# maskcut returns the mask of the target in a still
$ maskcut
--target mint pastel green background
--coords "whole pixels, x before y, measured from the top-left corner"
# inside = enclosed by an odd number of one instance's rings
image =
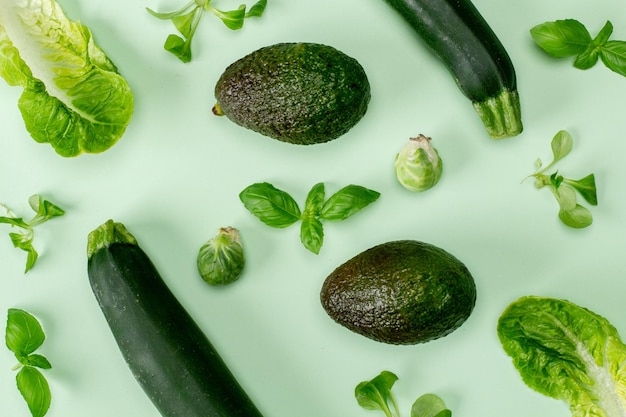
[[[54,396],[49,417],[158,417],[157,412],[127,370],[89,287],[86,270],[86,234],[110,218],[124,223],[157,265],[167,283],[211,339],[248,393],[267,417],[366,417],[377,413],[361,409],[353,398],[354,385],[387,369],[400,376],[394,389],[405,417],[413,400],[427,391],[440,395],[457,416],[570,416],[567,405],[527,389],[501,348],[494,328],[500,314],[508,304],[522,295],[543,295],[569,299],[606,317],[626,336],[626,319],[623,313],[626,284],[626,163],[626,79],[599,65],[587,71],[574,70],[570,60],[551,60],[534,45],[527,30],[547,20],[577,18],[595,34],[609,18],[615,26],[614,39],[626,39],[626,19],[623,1],[474,0],[504,44],[516,66],[525,130],[519,137],[496,141],[488,138],[469,101],[462,96],[448,73],[425,49],[399,17],[381,0],[270,0],[264,17],[247,21],[242,31],[230,32],[214,16],[205,15],[193,44],[194,61],[184,65],[161,48],[173,25],[149,16],[144,6],[168,12],[187,0],[99,1],[60,0],[67,15],[91,27],[97,42],[117,65],[134,90],[136,106],[132,123],[117,145],[103,154],[62,159],[47,145],[36,144],[26,132],[16,104],[21,91],[0,82],[0,199],[19,215],[30,216],[27,198],[37,192],[66,209],[67,214],[37,228],[35,244],[42,256],[33,270],[24,277],[25,254],[11,246],[6,225],[0,225],[0,321],[3,329],[8,307],[24,308],[40,318],[48,337],[41,350],[55,367],[46,374]],[[226,65],[260,47],[284,41],[309,41],[329,44],[360,60],[373,88],[371,104],[365,118],[345,136],[327,144],[310,147],[292,146],[266,138],[211,115],[214,84]],[[370,246],[396,239],[417,239],[440,246],[461,259],[474,275],[478,289],[478,302],[470,319],[455,333],[428,344],[398,347],[379,344],[352,333],[330,321],[319,304],[319,291],[325,277],[338,265]],[[381,191],[381,199],[346,222],[325,224],[326,239],[319,256],[306,251],[300,243],[298,226],[273,230],[252,217],[238,200],[238,193],[249,184],[265,180],[291,193],[302,204],[311,185],[325,181],[328,195],[351,182]],[[595,172],[600,205],[592,208],[594,224],[585,230],[572,230],[559,223],[556,202],[547,190],[537,190],[524,178],[533,171],[536,158],[551,159],[550,138],[564,128],[574,137],[574,150],[559,166],[563,175],[579,178]],[[197,250],[224,225],[240,228],[248,260],[244,276],[235,285],[218,289],[207,286],[194,269]],[[423,194],[410,194],[394,180],[393,159],[410,135],[430,135],[446,166],[438,186]],[[28,416],[28,411],[15,386],[14,359],[8,350],[0,349],[0,416]],[[239,2],[215,1],[217,6],[237,6]]]

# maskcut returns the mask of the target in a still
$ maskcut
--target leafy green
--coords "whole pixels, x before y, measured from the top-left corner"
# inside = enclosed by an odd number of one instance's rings
[[[248,210],[264,223],[271,227],[278,228],[285,228],[301,220],[300,239],[304,246],[313,253],[318,254],[323,244],[324,236],[322,220],[327,221],[341,221],[347,219],[379,198],[380,193],[357,185],[349,185],[341,189],[325,201],[325,186],[322,182],[314,185],[307,195],[304,210],[301,210],[294,198],[286,192],[275,187],[268,182],[253,184],[245,188],[239,195],[241,201]]]
[[[579,69],[588,69],[594,66],[600,59],[607,68],[626,77],[626,41],[609,40],[613,32],[613,26],[611,22],[607,21],[596,37],[592,38],[586,27],[576,19],[566,19],[542,23],[530,29],[530,33],[537,45],[550,55],[556,58],[562,58],[575,57],[574,66]]]
[[[85,153],[98,153],[106,150],[115,144],[125,131],[133,112],[133,96],[130,88],[113,63],[95,43],[90,30],[79,22],[70,21],[55,0],[27,1],[7,0],[0,3],[0,74],[9,85],[24,87],[18,103],[26,128],[35,141],[50,144],[60,156],[70,157]]]
[[[164,48],[185,63],[190,62],[192,58],[191,43],[203,14],[206,10],[216,16],[230,29],[237,30],[242,28],[246,18],[255,17],[261,17],[267,4],[267,0],[259,0],[246,12],[247,7],[244,3],[236,9],[225,11],[216,8],[211,5],[211,0],[192,0],[179,9],[172,12],[162,13],[157,12],[149,8],[146,8],[151,15],[163,20],[171,20],[181,36],[174,34],[170,34],[166,40]]]
[[[567,131],[561,130],[553,137],[551,144],[553,158],[551,162],[543,168],[540,158],[535,161],[536,172],[530,175],[535,178],[535,188],[548,187],[556,199],[559,205],[559,217],[563,223],[572,228],[585,228],[592,224],[592,213],[577,202],[576,190],[589,204],[594,206],[598,204],[595,180],[594,174],[590,174],[583,178],[577,180],[563,177],[556,171],[551,174],[545,174],[548,170],[570,153],[573,148],[573,138]]]
[[[65,213],[63,209],[35,194],[29,198],[29,205],[35,211],[35,215],[31,220],[27,221],[22,218],[17,218],[5,207],[8,216],[0,216],[0,223],[8,224],[14,227],[22,228],[22,232],[13,232],[9,233],[12,242],[15,247],[27,252],[27,257],[25,273],[32,269],[38,257],[38,253],[33,245],[34,237],[34,227],[43,223],[55,217],[61,216]]]
[[[33,417],[43,417],[47,412],[51,403],[51,393],[47,380],[37,368],[50,369],[52,364],[42,355],[33,353],[42,345],[45,339],[45,334],[38,320],[32,314],[20,309],[12,308],[8,310],[5,338],[7,348],[14,353],[18,361],[14,369],[20,371],[15,375],[18,389],[25,400]]]
[[[545,297],[527,296],[519,299],[509,305],[498,320],[497,332],[504,351],[508,354],[523,380],[529,387],[549,397],[569,402],[572,417],[614,417],[626,415],[626,346],[622,342],[616,328],[605,318],[587,309],[568,301]]]
[[[394,373],[385,370],[371,380],[360,382],[355,389],[355,397],[359,405],[365,409],[370,410],[379,410],[383,411],[386,417],[400,417],[399,409],[392,388],[398,378]],[[434,394],[424,394],[417,399],[413,404],[411,410],[411,417],[451,417],[451,411],[446,408],[444,403],[441,398]]]
[[[245,259],[243,247],[238,230],[232,227],[219,228],[217,235],[209,240],[200,248],[197,259],[197,268],[202,278],[208,283],[212,285],[224,285],[229,284],[235,281],[240,277],[245,265]]]
[[[391,390],[398,378],[395,374],[389,371],[383,371],[371,380],[360,382],[355,389],[355,396],[358,403],[361,407],[370,410],[382,410],[387,417],[395,416],[390,407],[392,407],[396,416],[400,415],[397,403]]]

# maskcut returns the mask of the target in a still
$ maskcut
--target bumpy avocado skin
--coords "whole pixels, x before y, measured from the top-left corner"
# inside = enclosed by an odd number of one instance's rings
[[[217,103],[215,108],[237,124],[262,134],[284,142],[306,145],[327,142],[337,138],[347,132],[365,115],[370,98],[370,86],[364,70],[357,60],[330,46],[313,43],[279,43],[255,51],[228,66],[216,84],[215,93]]]
[[[463,263],[447,252],[433,245],[413,240],[402,240],[385,243],[366,250],[335,269],[325,280],[320,295],[322,306],[333,320],[354,332],[383,343],[407,345],[427,342],[447,335],[463,324],[471,314],[476,301],[476,287],[474,279]]]

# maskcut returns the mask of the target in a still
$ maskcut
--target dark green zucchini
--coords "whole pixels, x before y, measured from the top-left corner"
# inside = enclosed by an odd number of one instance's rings
[[[470,99],[483,122],[489,135],[494,138],[503,138],[518,135],[523,130],[515,70],[507,51],[488,24],[470,0],[384,0],[402,16],[436,56],[441,60],[451,73],[464,95]]]
[[[122,354],[135,377],[163,417],[261,417],[261,414],[236,380],[208,339],[165,284],[152,262],[123,225],[110,220],[89,234],[88,243],[88,275],[94,293]]]

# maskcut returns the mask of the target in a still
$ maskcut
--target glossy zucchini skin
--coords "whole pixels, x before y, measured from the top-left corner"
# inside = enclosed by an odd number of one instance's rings
[[[109,221],[90,234],[88,254],[88,275],[92,289],[122,354],[133,374],[163,417],[263,417],[259,411],[229,370],[212,344],[165,284],[152,262],[122,225]]]
[[[463,94],[472,101],[490,136],[494,138],[503,138],[518,135],[523,130],[515,69],[507,51],[491,28],[470,0],[384,0],[398,12],[434,54],[449,70]]]

